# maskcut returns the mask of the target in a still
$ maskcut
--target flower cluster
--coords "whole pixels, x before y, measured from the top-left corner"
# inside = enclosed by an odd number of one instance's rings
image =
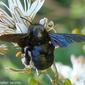
[[[5,33],[5,34],[8,33],[12,33],[10,34],[15,33],[13,34],[20,33],[27,33],[30,25],[35,16],[42,6],[45,0],[35,0],[33,3],[32,0],[24,0],[24,4],[22,6],[22,2],[21,4],[20,0],[8,0],[8,7],[5,3],[1,2],[0,1],[0,5],[5,7],[10,13],[10,15],[4,10],[1,8],[0,9],[0,31],[1,29],[0,34],[1,35]]]
[[[73,85],[85,85],[85,57],[82,56],[76,57],[73,55],[71,57],[72,68],[66,65],[64,65],[60,63],[56,63],[56,65],[59,75],[60,79],[67,79],[67,78],[71,80],[72,84]]]

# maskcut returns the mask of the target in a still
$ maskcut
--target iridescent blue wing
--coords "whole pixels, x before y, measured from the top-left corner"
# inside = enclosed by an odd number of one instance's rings
[[[65,47],[72,43],[77,42],[85,41],[85,36],[76,34],[60,34],[54,33],[50,33],[49,35],[51,39],[53,45],[56,46],[57,46],[57,45],[61,47]]]

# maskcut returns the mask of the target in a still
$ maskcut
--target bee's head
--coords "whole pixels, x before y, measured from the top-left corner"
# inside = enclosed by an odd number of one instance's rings
[[[40,38],[45,34],[45,30],[43,26],[41,25],[35,25],[32,29],[32,33],[34,37]]]
[[[44,41],[48,36],[49,38],[48,34],[43,25],[37,24],[39,25],[34,25],[32,28],[32,33],[33,37],[37,39],[38,40],[42,41],[43,40]]]

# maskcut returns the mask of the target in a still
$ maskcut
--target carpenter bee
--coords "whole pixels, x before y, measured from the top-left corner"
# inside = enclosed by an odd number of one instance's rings
[[[66,34],[56,33],[52,31],[53,32],[48,32],[44,26],[45,25],[38,24],[34,24],[36,25],[31,25],[29,31],[29,33],[21,34],[8,34],[2,35],[0,36],[0,40],[4,40],[5,41],[17,43],[22,49],[22,53],[26,55],[24,55],[24,60],[23,62],[26,67],[29,66],[31,66],[30,62],[32,61],[33,65],[33,67],[31,68],[35,68],[39,71],[42,71],[48,69],[53,65],[55,69],[56,69],[54,61],[54,54],[55,46],[63,47],[67,47],[70,44],[74,42],[78,42],[85,41],[85,36],[76,34]],[[55,77],[56,79],[57,75],[56,73]],[[57,70],[55,71],[57,72]]]
[[[81,35],[73,34],[64,34],[56,33],[54,29],[54,23],[52,22],[44,22],[46,19],[41,20],[41,22],[37,24],[32,24],[31,22],[34,18],[35,16],[42,6],[45,0],[34,0],[31,5],[31,2],[29,2],[33,0],[24,0],[24,10],[22,5],[20,1],[21,0],[8,0],[9,7],[5,6],[9,11],[11,15],[10,17],[4,10],[0,9],[0,29],[2,26],[2,30],[7,29],[7,32],[8,32],[8,29],[12,29],[10,31],[14,29],[18,29],[16,30],[14,30],[13,33],[3,33],[2,31],[0,35],[0,40],[4,41],[17,43],[21,48],[23,50],[21,50],[24,55],[23,56],[22,61],[26,68],[28,68],[30,67],[38,71],[49,70],[52,65],[55,70],[54,74],[54,78],[52,80],[56,79],[57,75],[57,72],[54,60],[54,51],[56,46],[62,47],[66,47],[70,44],[74,42],[80,42],[85,40],[85,36]],[[11,70],[18,71],[18,70],[11,69]],[[3,2],[2,5],[4,5]],[[4,31],[5,32],[6,32],[6,30]],[[54,82],[55,84],[55,81]]]
[[[70,44],[74,42],[80,42],[85,40],[85,36],[76,34],[68,34],[52,33],[47,31],[43,25],[39,24],[35,24],[35,25],[30,26],[30,30],[29,31],[31,32],[24,34],[8,34],[2,35],[0,36],[0,40],[4,40],[5,41],[17,43],[22,49],[22,53],[25,53],[25,64],[28,65],[30,64],[30,60],[32,60],[35,67],[39,70],[44,70],[48,68],[53,64],[54,60],[54,54],[53,56],[54,52],[55,46],[63,47],[67,47]]]

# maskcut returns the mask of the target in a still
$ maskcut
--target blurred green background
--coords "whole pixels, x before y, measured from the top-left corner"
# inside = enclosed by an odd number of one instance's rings
[[[46,17],[50,20],[53,20],[55,23],[56,27],[56,31],[59,33],[74,33],[81,34],[85,35],[85,0],[46,0],[43,7],[41,9],[36,16],[34,20],[34,23],[39,21],[41,18]],[[17,49],[10,43],[0,41],[2,42],[0,42],[1,44],[5,43],[7,46],[8,47],[8,51],[6,52],[4,56],[0,55],[0,82],[1,80],[5,80],[9,81],[12,80],[21,81],[17,83],[19,84],[16,83],[16,81],[14,85],[33,85],[37,85],[37,79],[38,81],[37,77],[36,80],[34,77],[35,73],[31,74],[23,74],[11,72],[7,70],[5,70],[5,67],[21,68],[25,68],[24,67],[21,62],[21,58],[16,58],[15,55],[18,50],[19,50],[21,49]],[[64,64],[69,65],[71,66],[70,57],[73,54],[77,56],[82,55],[84,56],[85,54],[85,45],[84,47],[85,42],[81,42],[83,43],[79,43],[75,44],[77,43],[72,44],[65,48],[59,48],[55,50],[54,54],[55,56],[56,62],[60,62]],[[46,76],[42,76],[44,77],[40,79],[41,84],[39,85],[50,85],[52,84],[48,81],[50,81]],[[4,1],[6,4],[7,2],[7,0],[1,0]],[[1,83],[0,85],[2,85]]]

